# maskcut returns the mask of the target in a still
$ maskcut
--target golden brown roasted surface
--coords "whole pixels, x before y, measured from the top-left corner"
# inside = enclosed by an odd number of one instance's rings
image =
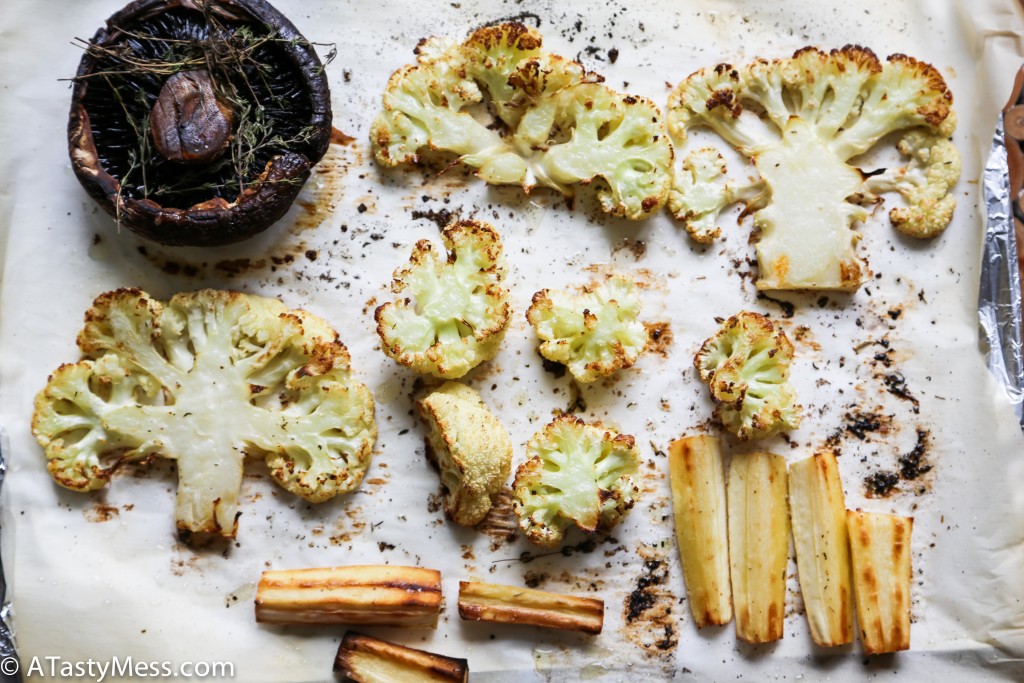
[[[739,67],[724,63],[698,70],[680,83],[670,95],[668,125],[679,146],[684,143],[691,129],[706,127],[753,163],[759,175],[754,181],[726,182],[726,169],[720,155],[704,147],[687,157],[670,196],[669,207],[699,242],[708,242],[721,232],[716,225],[720,210],[741,200],[754,220],[759,290],[829,290],[854,291],[869,280],[872,272],[856,248],[861,236],[853,224],[868,221],[872,208],[883,202],[878,193],[898,192],[906,204],[890,210],[891,224],[906,235],[922,238],[938,236],[951,222],[956,202],[953,192],[961,174],[960,156],[951,139],[956,126],[951,92],[938,68],[903,54],[892,54],[883,62],[867,47],[849,45],[828,51],[806,46],[789,57],[771,60],[760,58]],[[859,169],[860,157],[897,131],[903,136],[897,146],[907,165],[869,173]]]
[[[366,565],[341,567],[267,571],[262,574],[255,599],[256,621],[263,623],[294,624],[363,624],[436,628],[442,598],[440,572],[429,569],[388,565]]]
[[[733,617],[729,567],[729,554],[724,466],[719,437],[698,434],[671,442],[669,449],[669,466],[676,539],[684,574],[689,605],[697,627],[727,624]]]
[[[458,603],[460,617],[466,620],[528,625],[595,634],[601,633],[603,627],[604,601],[596,598],[584,598],[519,587],[486,583],[461,581]]]
[[[455,523],[465,526],[473,526],[482,521],[505,484],[510,472],[513,452],[511,440],[503,425],[482,401],[480,394],[469,386],[455,382],[447,382],[416,401],[416,406],[421,418],[427,427],[428,456],[439,471],[442,487],[445,514]]]
[[[849,529],[858,625],[863,651],[867,654],[880,654],[910,649],[911,613],[911,540],[913,518],[875,512],[847,511]]]
[[[749,643],[762,643],[781,639],[784,631],[787,565],[790,533],[786,461],[785,457],[761,451],[749,453],[737,453],[732,455],[728,478],[728,517],[730,564],[737,637]]]
[[[359,683],[467,683],[469,675],[467,659],[458,659],[408,647],[349,631],[344,636],[337,652],[334,665],[334,675]]]
[[[36,397],[31,431],[45,451],[46,467],[56,483],[79,492],[104,488],[119,469],[161,457],[174,460],[178,471],[176,523],[180,536],[193,542],[207,536],[234,538],[242,508],[239,501],[246,455],[262,456],[271,477],[284,488],[310,502],[319,503],[357,488],[366,473],[377,432],[372,395],[366,386],[352,377],[350,356],[335,330],[325,320],[300,309],[291,310],[278,300],[232,291],[209,289],[180,293],[164,303],[133,287],[102,293],[85,313],[85,324],[77,339],[84,360],[59,366]]]
[[[458,10],[443,2],[427,17],[412,3],[366,5],[355,15],[337,2],[271,0],[315,36],[314,24],[347,26],[341,58],[329,70],[340,129],[359,139],[332,147],[328,165],[281,228],[216,259],[151,246],[142,254],[137,240],[82,210],[83,196],[70,174],[49,174],[52,192],[39,192],[42,155],[60,159],[59,141],[36,135],[16,136],[5,156],[11,194],[0,193],[1,215],[8,215],[0,335],[0,413],[13,414],[70,352],[81,314],[98,290],[129,283],[183,283],[216,279],[246,291],[280,295],[290,308],[305,304],[341,330],[360,379],[377,393],[381,438],[360,492],[341,502],[291,508],[269,477],[245,479],[238,542],[227,557],[156,546],[172,529],[174,474],[167,466],[124,468],[103,496],[61,493],[42,468],[8,469],[4,489],[13,510],[0,531],[7,538],[53,538],[53,544],[3,543],[4,567],[19,577],[47,574],[77,598],[54,601],[50,582],[19,581],[8,586],[17,609],[19,642],[27,656],[52,653],[55,623],[103,623],[103,630],[79,630],[64,651],[78,659],[130,652],[144,659],[161,659],[157,627],[175,635],[181,649],[195,658],[224,657],[224,633],[252,620],[251,593],[226,606],[225,596],[257,580],[266,560],[278,569],[353,562],[428,563],[448,578],[448,620],[422,645],[419,634],[371,634],[460,657],[460,643],[477,629],[531,633],[529,628],[466,624],[453,615],[456,584],[470,562],[487,570],[481,580],[538,587],[571,593],[595,580],[608,609],[604,640],[619,638],[599,660],[610,668],[646,667],[668,678],[692,657],[712,679],[756,679],[766,660],[781,676],[856,677],[864,672],[859,644],[838,658],[812,658],[803,614],[791,613],[769,657],[738,657],[731,624],[708,638],[696,635],[667,523],[667,445],[676,435],[707,426],[712,408],[685,356],[714,331],[713,318],[750,306],[784,324],[797,353],[793,374],[808,412],[791,448],[781,440],[761,445],[797,460],[846,425],[847,402],[892,418],[886,431],[840,437],[847,504],[907,514],[915,503],[914,570],[923,570],[926,585],[913,584],[912,656],[896,655],[902,677],[939,663],[950,678],[975,673],[933,651],[955,637],[971,638],[970,655],[994,652],[973,639],[1013,612],[1000,576],[1009,569],[1014,526],[963,525],[964,517],[1013,519],[1013,458],[1023,447],[983,396],[985,369],[978,357],[970,280],[976,279],[978,226],[963,211],[935,245],[903,246],[879,213],[863,240],[877,239],[871,266],[883,275],[855,297],[782,295],[797,308],[792,319],[774,302],[755,298],[745,257],[753,257],[744,232],[723,224],[724,242],[705,251],[659,217],[639,227],[605,219],[581,196],[573,212],[550,192],[523,197],[518,188],[493,189],[455,169],[396,170],[383,185],[365,141],[367,94],[380,93],[393,66],[411,59],[411,47],[426,33],[452,35],[509,12],[538,11],[547,47],[572,57],[595,35],[596,57],[580,53],[620,83],[660,101],[669,92],[660,81],[735,55],[722,53],[721,34],[742,54],[780,54],[806,43],[838,47],[843,39],[897,46],[942,68],[960,107],[965,177],[978,177],[994,114],[985,85],[995,53],[958,54],[987,0],[951,3],[969,11],[918,23],[903,3],[880,2],[869,18],[851,2],[824,3],[800,39],[806,5],[792,0],[724,7],[715,17],[696,16],[687,0],[631,4],[614,25],[608,20],[622,8],[596,4],[554,12],[485,1]],[[435,224],[409,215],[444,210],[494,221],[507,235],[516,313],[499,356],[467,378],[501,414],[519,446],[556,408],[603,419],[634,436],[641,455],[642,497],[608,544],[573,530],[565,538],[572,556],[558,554],[523,563],[519,554],[550,552],[518,542],[492,550],[490,537],[465,533],[424,510],[437,485],[422,454],[422,433],[409,411],[412,373],[380,356],[367,320],[395,269],[418,240],[436,234]],[[532,292],[549,287],[602,276],[604,264],[649,273],[645,314],[671,323],[676,343],[668,358],[646,354],[610,388],[599,383],[576,393],[571,378],[543,370],[522,317]],[[0,11],[12,18],[0,48],[26,76],[7,80],[11,95],[0,99],[0,119],[29,121],[35,130],[59,130],[67,91],[53,85],[68,69],[16,57],[25,47],[75,35],[100,20],[85,3],[61,3],[41,28],[23,20],[40,5],[11,0]],[[344,628],[255,626],[230,644],[240,650],[237,680],[271,682],[323,680]],[[918,425],[932,434],[922,462],[935,467],[916,481],[900,479],[888,499],[864,502],[862,478],[877,470],[900,473],[899,458],[913,449]],[[532,670],[534,637],[499,640],[484,656],[470,655],[475,675],[521,663]],[[583,667],[595,661],[594,650],[549,648],[551,666]],[[888,393],[875,373],[902,374],[922,411]],[[995,550],[958,554],[958,564],[985,581],[966,581],[939,560],[949,550],[988,545]],[[10,455],[37,452],[25,430],[10,429]],[[623,602],[641,582],[651,583],[628,626]],[[91,577],[109,575],[110,557],[122,558],[109,588],[98,592]],[[962,208],[976,205],[978,186],[966,182],[956,191]],[[869,364],[890,349],[861,343],[890,340],[892,368]],[[364,28],[364,19],[393,27],[394,41]],[[686,43],[666,41],[677,18],[687,30]],[[119,511],[107,522],[90,521],[101,504]],[[942,339],[928,355],[913,352],[916,343]],[[640,625],[657,623],[646,639],[630,639]],[[810,364],[816,363],[828,385],[815,386]],[[615,46],[621,51],[615,64],[599,61]],[[665,604],[673,610],[664,621],[653,617]],[[295,656],[282,664],[282,639]],[[598,24],[615,35],[608,39],[591,30]],[[1000,643],[1012,634],[989,633]]]
[[[789,466],[789,489],[793,536],[796,552],[801,592],[812,637],[817,645],[827,647],[839,646],[853,641],[853,588],[851,582],[851,562],[844,494],[837,461],[832,451],[826,451],[793,463]]]

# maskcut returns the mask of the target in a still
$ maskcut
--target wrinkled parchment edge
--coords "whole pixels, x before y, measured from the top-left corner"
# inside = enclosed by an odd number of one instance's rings
[[[1024,429],[1024,355],[1022,351],[1022,311],[1016,240],[1011,203],[1007,155],[1005,144],[1003,116],[997,123],[989,157],[983,173],[983,196],[987,220],[982,258],[982,266],[979,297],[979,319],[982,337],[988,346],[987,365],[1006,393],[1020,424]]]

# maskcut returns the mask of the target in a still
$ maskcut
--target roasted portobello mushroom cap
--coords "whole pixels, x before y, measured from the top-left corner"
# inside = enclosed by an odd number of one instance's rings
[[[329,145],[332,118],[327,80],[315,49],[282,14],[263,0],[136,0],[112,16],[87,44],[74,83],[68,130],[69,151],[74,172],[89,194],[122,225],[147,238],[168,245],[213,246],[239,241],[258,233],[283,216]]]

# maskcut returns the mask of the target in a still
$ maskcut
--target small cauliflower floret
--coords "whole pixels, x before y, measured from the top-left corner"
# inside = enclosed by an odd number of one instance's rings
[[[724,322],[718,332],[705,341],[694,360],[700,379],[708,385],[716,405],[716,414],[723,426],[743,440],[767,437],[798,426],[801,418],[801,407],[797,405],[795,392],[788,379],[794,348],[783,331],[775,327],[769,319],[758,313],[743,311]]]
[[[506,481],[511,470],[512,448],[510,437],[498,419],[488,410],[475,390],[457,382],[447,382],[417,401],[419,414],[428,427],[429,454],[439,469],[444,493],[443,498],[445,514],[459,525],[472,526],[483,520]]]
[[[574,524],[585,532],[606,531],[614,527],[634,504],[640,493],[636,481],[639,465],[639,454],[632,436],[619,434],[598,424],[587,424],[571,415],[562,414],[532,438],[527,445],[527,460],[517,470],[514,485],[514,510],[520,521],[520,527],[531,542],[550,547],[557,546],[563,539],[566,528]]]
[[[719,214],[723,208],[734,201],[726,181],[727,167],[722,155],[715,148],[705,147],[691,152],[682,163],[682,173],[677,174],[674,187],[670,192],[668,206],[677,220],[683,221],[687,231],[695,241],[705,244],[710,243],[721,234],[721,229],[716,225]]]
[[[691,128],[708,127],[754,163],[765,190],[753,200],[730,187],[708,166],[703,177],[692,159],[675,178],[670,208],[699,242],[714,238],[713,218],[723,206],[745,200],[758,234],[759,289],[808,289],[855,290],[870,277],[870,269],[856,248],[860,237],[853,224],[866,219],[870,212],[861,204],[875,191],[899,190],[911,207],[890,212],[893,225],[906,233],[922,237],[936,235],[950,223],[955,202],[951,191],[959,177],[959,156],[949,140],[955,127],[951,94],[936,68],[903,55],[891,55],[884,64],[867,48],[850,46],[828,52],[806,47],[788,59],[758,60],[740,69],[724,64],[697,72],[678,85],[670,96],[668,122],[670,133],[682,142]],[[909,129],[900,150],[912,159],[910,166],[871,179],[850,161],[870,150],[888,134]],[[710,153],[700,149],[698,159],[712,160]]]
[[[558,290],[543,290],[535,294],[526,315],[541,340],[540,353],[545,358],[565,365],[578,382],[590,382],[611,375],[619,369],[632,367],[648,342],[648,332],[639,318],[641,303],[638,289],[634,280],[626,275],[613,275],[596,286],[584,287],[581,293]]]
[[[508,291],[501,286],[506,270],[499,234],[489,224],[476,221],[456,221],[442,230],[442,238],[447,254],[439,258],[429,240],[418,241],[407,266],[395,270],[392,291],[403,298],[376,308],[375,317],[383,351],[398,362],[418,372],[448,379],[461,377],[478,364],[495,357],[511,314]]]
[[[283,487],[309,501],[320,502],[358,487],[367,469],[376,432],[372,395],[364,385],[351,379],[348,352],[325,321],[301,310],[289,311],[280,301],[233,292],[208,290],[176,295],[166,305],[133,288],[101,294],[86,314],[86,324],[77,341],[86,359],[59,367],[36,398],[31,430],[45,450],[47,468],[57,483],[72,490],[87,491],[104,487],[121,464],[157,455],[176,460],[178,473],[177,527],[185,539],[215,535],[235,537],[245,454],[264,455],[271,476]]]
[[[489,184],[519,184],[527,191],[542,185],[572,197],[577,185],[599,182],[598,198],[605,212],[632,219],[645,218],[665,204],[671,183],[672,146],[662,128],[660,112],[650,100],[620,94],[603,85],[601,77],[588,73],[579,63],[542,51],[540,33],[517,22],[477,29],[462,45],[431,37],[418,48],[418,65],[403,67],[392,76],[383,95],[383,110],[372,125],[371,138],[378,162],[387,167],[417,161],[419,151],[425,148],[453,153]],[[473,116],[472,106],[487,101],[500,125],[489,127]]]
[[[897,145],[902,155],[910,159],[908,166],[888,170],[881,174],[870,177],[865,186],[871,192],[898,191],[909,206],[893,208],[890,212],[890,219],[894,226],[906,235],[921,238],[930,238],[942,232],[951,220],[956,201],[950,192],[959,179],[961,168],[960,157],[949,139],[931,134],[921,129],[916,129],[905,135]]]

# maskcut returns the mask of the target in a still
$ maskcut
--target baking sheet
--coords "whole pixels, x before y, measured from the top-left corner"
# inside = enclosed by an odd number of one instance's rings
[[[567,2],[517,3],[276,3],[312,41],[338,41],[340,57],[329,69],[337,127],[355,142],[334,147],[285,221],[243,245],[207,250],[160,248],[121,231],[82,192],[67,163],[63,134],[69,91],[58,79],[72,74],[80,54],[66,42],[92,33],[118,2],[49,3],[44,22],[37,2],[9,0],[0,6],[0,51],[5,97],[0,98],[2,273],[0,297],[0,422],[9,434],[9,473],[2,492],[2,556],[21,661],[56,654],[71,662],[130,656],[143,661],[230,661],[242,681],[324,681],[343,629],[264,627],[253,624],[251,601],[260,570],[376,561],[441,568],[448,603],[437,632],[370,629],[373,633],[469,660],[474,673],[510,680],[653,676],[720,680],[828,675],[836,680],[951,675],[1010,680],[1024,677],[1024,545],[1023,439],[1007,399],[986,371],[976,326],[984,211],[978,182],[998,112],[1023,53],[1021,13],[1013,2],[826,2],[810,13],[802,2],[655,2],[628,8]],[[417,39],[432,34],[460,37],[476,25],[514,15],[541,25],[548,49],[581,59],[614,86],[664,102],[670,85],[701,66],[858,42],[882,54],[905,52],[940,67],[955,94],[963,172],[954,224],[940,239],[921,244],[896,235],[882,213],[863,227],[862,249],[878,277],[853,296],[785,296],[796,312],[757,297],[747,271],[749,225],[727,227],[724,241],[708,249],[695,246],[666,214],[638,224],[603,217],[587,194],[570,210],[554,195],[487,187],[460,172],[381,171],[373,164],[365,138],[389,73],[410,60]],[[84,311],[99,292],[131,284],[160,297],[207,285],[274,296],[323,316],[341,331],[358,376],[374,390],[380,433],[374,463],[359,493],[321,506],[309,506],[255,475],[245,480],[238,543],[224,556],[190,550],[172,539],[174,471],[165,465],[117,478],[104,494],[80,495],[55,488],[27,428],[32,398],[57,364],[77,358],[74,341]],[[826,652],[810,645],[793,578],[784,640],[758,649],[736,643],[730,627],[697,632],[690,618],[672,534],[664,452],[672,437],[708,428],[711,406],[690,368],[692,354],[723,317],[745,308],[772,313],[797,341],[794,377],[808,416],[790,440],[766,443],[792,460],[809,455],[837,432],[848,506],[915,515],[913,652],[865,661],[855,645]],[[610,422],[636,436],[646,463],[644,497],[620,528],[593,545],[571,535],[567,552],[545,557],[523,541],[506,542],[446,524],[436,506],[437,479],[424,460],[421,428],[409,413],[414,376],[382,356],[373,332],[372,309],[385,298],[390,275],[420,238],[438,239],[434,217],[443,210],[491,221],[506,240],[515,317],[499,356],[467,377],[507,425],[522,461],[522,444],[559,409]],[[613,269],[632,273],[646,283],[644,319],[671,325],[673,341],[663,356],[652,352],[615,380],[575,391],[570,379],[544,372],[523,314],[534,290],[585,282]],[[472,578],[599,595],[607,602],[605,633],[595,638],[462,623],[454,613],[458,580]],[[912,450],[926,431],[928,473],[888,499],[866,499],[861,480]],[[889,431],[856,438],[845,426],[859,411],[882,415]],[[885,376],[900,372],[920,409],[886,391]],[[645,583],[654,605],[629,618],[630,598]],[[874,359],[887,339],[892,369]],[[45,61],[35,56],[42,45],[60,45]]]

